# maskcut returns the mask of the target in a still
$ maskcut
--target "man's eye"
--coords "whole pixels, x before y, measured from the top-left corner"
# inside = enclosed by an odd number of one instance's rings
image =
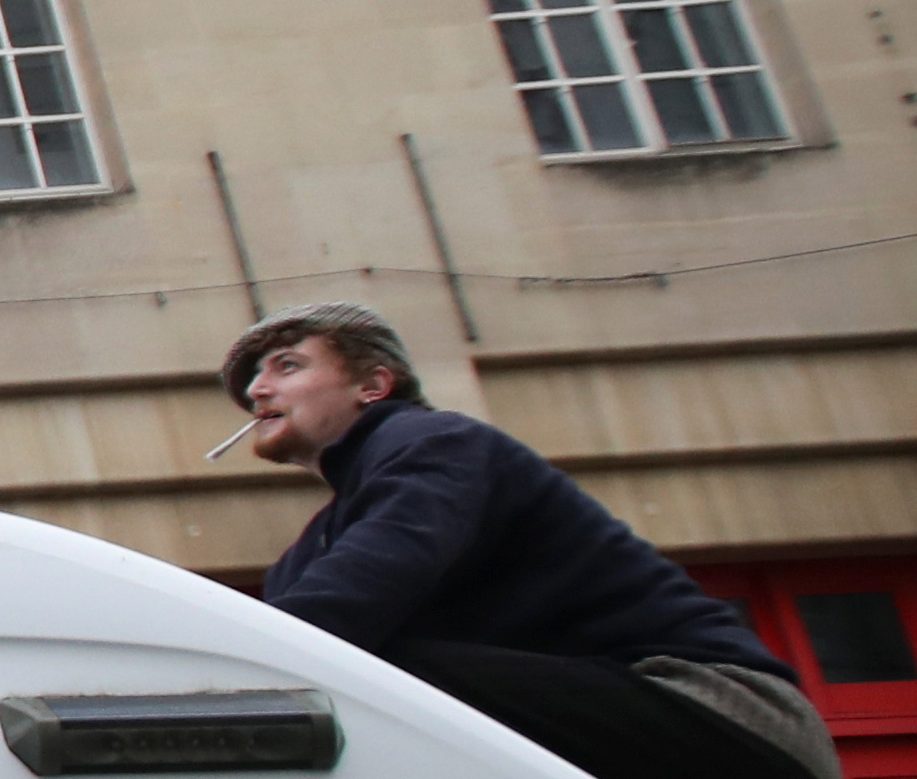
[[[298,368],[298,363],[292,360],[283,360],[278,363],[278,367],[281,372],[287,373],[292,371]]]

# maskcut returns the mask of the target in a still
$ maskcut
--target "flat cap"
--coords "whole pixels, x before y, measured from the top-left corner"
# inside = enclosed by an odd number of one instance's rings
[[[266,352],[273,348],[271,337],[291,327],[304,338],[313,335],[340,333],[346,334],[384,352],[403,366],[407,374],[413,378],[413,369],[405,347],[397,334],[375,311],[356,303],[340,301],[338,302],[310,304],[282,309],[266,317],[244,331],[230,349],[224,361],[221,373],[224,385],[235,402],[244,409],[251,410],[251,402],[245,393],[254,376],[257,363]]]

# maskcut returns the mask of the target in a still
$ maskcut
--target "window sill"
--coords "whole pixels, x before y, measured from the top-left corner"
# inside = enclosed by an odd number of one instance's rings
[[[834,143],[818,146],[806,145],[794,139],[760,143],[722,143],[680,147],[658,151],[646,149],[636,149],[602,152],[580,152],[540,155],[539,159],[544,166],[629,162],[651,162],[659,160],[687,161],[701,157],[722,157],[777,153],[791,151],[833,148]]]
[[[65,187],[44,190],[35,189],[0,192],[0,210],[18,205],[38,205],[42,204],[51,206],[61,201],[69,202],[87,200],[91,200],[123,193],[130,188],[116,189],[107,185],[97,185],[93,186]]]
[[[917,730],[917,716],[891,716],[882,713],[878,713],[872,716],[866,714],[845,717],[836,715],[826,715],[824,719],[833,738],[853,738],[866,736],[887,735],[913,735]]]

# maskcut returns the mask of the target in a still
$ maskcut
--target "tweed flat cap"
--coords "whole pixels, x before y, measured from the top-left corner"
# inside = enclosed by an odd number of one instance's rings
[[[284,308],[266,317],[247,329],[231,347],[224,361],[221,373],[224,385],[235,402],[244,409],[251,410],[251,402],[244,392],[253,378],[259,358],[272,348],[270,337],[290,327],[303,336],[341,333],[356,338],[385,353],[402,365],[408,375],[413,378],[413,369],[405,347],[397,334],[376,312],[359,304],[341,301]]]

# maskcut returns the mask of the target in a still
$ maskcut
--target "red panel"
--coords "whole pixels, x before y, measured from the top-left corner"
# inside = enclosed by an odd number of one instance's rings
[[[868,592],[892,592],[912,654],[917,655],[917,558],[912,557],[862,558],[695,567],[690,571],[712,596],[743,599],[762,640],[778,655],[796,668],[803,688],[825,719],[835,739],[847,779],[917,779],[917,681],[907,681],[833,684],[825,681],[795,600],[797,595]]]
[[[836,743],[842,762],[846,779],[917,779],[917,735],[898,737],[881,737],[846,739],[838,739]]]

